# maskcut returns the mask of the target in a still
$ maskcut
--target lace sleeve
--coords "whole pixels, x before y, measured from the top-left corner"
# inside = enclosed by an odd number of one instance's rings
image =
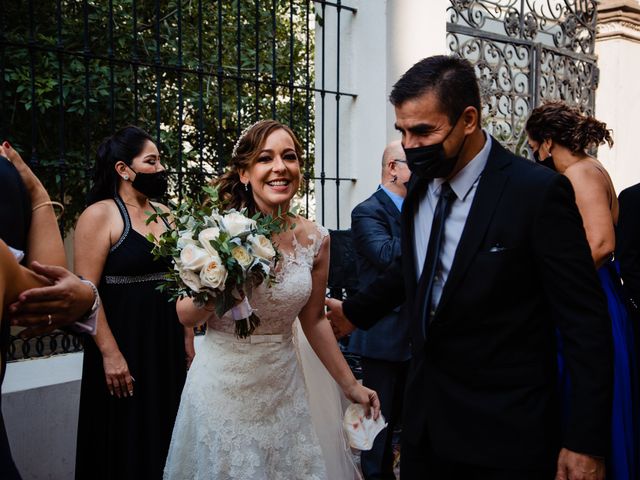
[[[318,255],[322,244],[325,238],[329,236],[329,232],[324,226],[320,225],[316,225],[316,227],[319,237],[314,239],[313,249],[314,257]]]

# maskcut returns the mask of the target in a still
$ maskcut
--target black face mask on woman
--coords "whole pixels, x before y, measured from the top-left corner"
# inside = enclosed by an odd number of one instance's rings
[[[166,192],[168,184],[167,173],[165,170],[153,173],[139,173],[132,169],[136,175],[136,176],[132,183],[133,188],[149,198],[158,198],[163,196]]]
[[[412,148],[403,148],[406,156],[407,164],[412,173],[423,179],[445,178],[449,176],[454,169],[458,160],[459,155],[466,141],[466,136],[455,155],[451,157],[446,157],[443,145],[444,142],[455,128],[460,117],[458,118],[450,130],[442,141],[438,143],[430,145]]]
[[[535,161],[542,165],[555,171],[557,171],[557,170],[553,161],[553,159],[552,155],[550,155],[541,161],[539,154],[539,149],[535,151],[534,150],[533,154]]]

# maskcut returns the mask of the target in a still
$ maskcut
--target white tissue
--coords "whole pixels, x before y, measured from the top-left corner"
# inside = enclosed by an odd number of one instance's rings
[[[343,422],[343,427],[347,435],[351,447],[360,450],[370,450],[378,433],[388,426],[382,414],[375,421],[372,416],[366,419],[364,406],[358,404],[352,404],[346,409]]]

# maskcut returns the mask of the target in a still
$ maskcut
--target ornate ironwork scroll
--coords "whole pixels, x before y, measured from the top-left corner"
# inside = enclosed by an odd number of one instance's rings
[[[448,9],[447,40],[451,52],[471,61],[476,68],[483,102],[483,119],[486,126],[495,136],[516,153],[527,156],[526,139],[523,130],[529,112],[546,99],[560,99],[577,106],[585,112],[593,113],[598,74],[594,52],[597,14],[597,0],[452,0]]]

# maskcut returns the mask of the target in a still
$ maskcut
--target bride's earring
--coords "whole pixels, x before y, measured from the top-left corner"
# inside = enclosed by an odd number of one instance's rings
[[[244,188],[247,193],[249,189],[248,187],[248,183],[244,183]]]
[[[127,181],[129,180],[129,176],[125,174],[124,176],[123,174],[123,178],[126,182]]]

